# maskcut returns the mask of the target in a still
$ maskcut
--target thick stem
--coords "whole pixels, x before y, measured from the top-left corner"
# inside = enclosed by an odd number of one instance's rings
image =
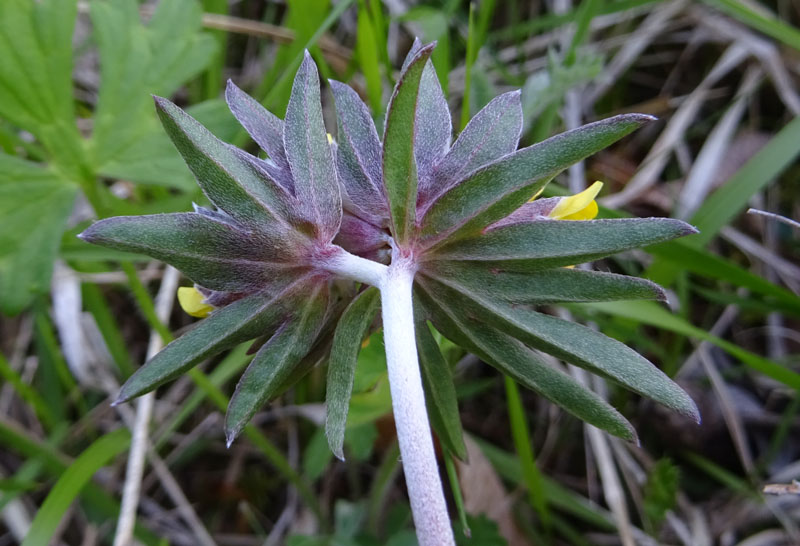
[[[415,338],[412,303],[412,287],[415,270],[414,264],[401,258],[390,265],[381,285],[382,310],[385,348],[393,409],[403,467],[418,539],[420,546],[441,546],[454,545],[454,540],[437,465],[423,391]]]

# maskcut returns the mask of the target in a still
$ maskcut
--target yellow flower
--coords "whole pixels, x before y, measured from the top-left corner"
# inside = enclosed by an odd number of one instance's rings
[[[603,183],[596,180],[590,187],[583,191],[572,196],[562,198],[548,216],[553,219],[560,220],[590,220],[596,218],[598,211],[598,207],[595,198],[602,189]]]
[[[188,314],[194,317],[205,318],[210,312],[214,310],[214,307],[203,302],[204,296],[194,287],[180,287],[177,292],[178,300],[183,310]]]

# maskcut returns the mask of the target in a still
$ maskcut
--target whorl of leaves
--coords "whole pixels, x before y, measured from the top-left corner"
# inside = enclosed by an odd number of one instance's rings
[[[442,443],[455,455],[465,455],[451,373],[429,329],[429,325],[506,374],[589,423],[632,441],[636,436],[631,426],[611,405],[541,359],[540,351],[581,367],[697,419],[697,408],[684,391],[644,358],[622,344],[588,328],[543,313],[535,306],[552,303],[665,298],[662,290],[648,281],[619,275],[563,268],[695,232],[689,224],[669,219],[554,221],[529,202],[547,183],[571,165],[617,141],[653,118],[637,114],[614,116],[518,150],[522,117],[519,91],[500,95],[480,111],[453,143],[450,113],[429,57],[434,46],[415,42],[392,94],[381,138],[367,106],[349,86],[330,81],[338,119],[337,144],[329,143],[323,121],[318,72],[308,53],[297,73],[285,120],[280,120],[230,82],[225,96],[232,112],[269,158],[260,159],[221,141],[170,101],[156,97],[156,107],[165,129],[214,208],[196,207],[195,212],[105,219],[94,224],[81,235],[85,241],[152,256],[178,267],[218,309],[150,360],[125,383],[118,403],[150,391],[212,355],[254,338],[259,349],[234,391],[226,422],[227,437],[231,442],[258,408],[299,379],[322,355],[329,354],[327,429],[331,448],[340,456],[356,362],[362,339],[374,329],[380,305],[377,290],[343,286],[325,264],[343,251],[386,264],[398,250],[417,262],[415,293],[417,341],[432,422]]]

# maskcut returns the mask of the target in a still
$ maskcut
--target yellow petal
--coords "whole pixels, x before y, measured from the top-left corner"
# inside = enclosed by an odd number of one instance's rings
[[[193,287],[180,287],[177,292],[178,300],[183,310],[192,317],[205,318],[210,312],[214,310],[214,307],[203,302],[204,296]]]
[[[549,215],[550,218],[561,220],[587,220],[596,217],[598,210],[598,206],[594,200],[602,188],[603,183],[598,181],[585,190],[572,196],[562,198]]]
[[[329,144],[333,144],[334,142],[334,140],[331,134],[329,133],[327,133],[327,139]]]

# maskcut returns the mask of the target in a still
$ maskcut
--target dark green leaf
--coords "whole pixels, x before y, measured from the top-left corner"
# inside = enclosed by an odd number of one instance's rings
[[[461,459],[466,460],[467,454],[459,412],[455,388],[450,368],[443,356],[424,318],[419,305],[415,305],[415,313],[417,317],[415,321],[415,332],[427,408],[434,429],[441,443],[452,453]]]
[[[613,380],[633,391],[646,396],[699,422],[700,417],[696,406],[686,392],[646,359],[622,343],[584,326],[492,298],[482,297],[474,293],[460,292],[437,282],[433,287],[441,298],[446,299],[485,323],[509,334],[529,346]]]
[[[329,300],[328,285],[318,285],[311,295],[307,296],[295,313],[282,324],[265,345],[261,347],[240,379],[229,404],[225,422],[226,438],[229,447],[258,409],[278,394],[278,390],[296,366],[311,349],[323,324]]]
[[[433,49],[432,44],[419,49],[404,71],[396,86],[388,108],[384,134],[383,179],[390,209],[393,235],[400,244],[406,241],[415,222],[415,213],[418,177],[415,155],[416,116],[420,83],[423,71]]]
[[[170,264],[183,272],[195,282],[209,289],[223,291],[248,291],[287,284],[287,281],[297,277],[299,268],[289,263],[300,249],[287,247],[286,241],[262,232],[248,232],[235,226],[232,221],[221,215],[208,211],[203,213],[178,213],[108,218],[95,223],[79,235],[83,240],[118,250],[145,254]]]
[[[326,432],[330,449],[338,459],[344,460],[343,445],[348,411],[358,356],[362,342],[377,312],[380,302],[380,293],[376,288],[372,287],[358,295],[345,310],[336,328],[329,360],[326,393]]]
[[[293,201],[282,187],[269,179],[257,163],[257,159],[219,140],[189,115],[168,100],[156,96],[158,113],[167,132],[208,197],[214,204],[247,227],[291,235],[296,232],[288,222],[292,216]]]
[[[516,152],[473,172],[444,194],[431,206],[421,224],[423,237],[431,241],[439,241],[455,234],[461,235],[477,231],[507,216],[530,199],[554,177],[571,165],[607,147],[647,122],[655,119],[650,116],[638,114],[629,114],[614,117],[577,128]]]
[[[583,221],[568,221],[542,220],[491,229],[480,235],[445,244],[432,255],[439,260],[492,262],[502,269],[512,271],[534,271],[587,262],[615,253],[656,243],[695,233],[695,229],[680,220],[661,218],[636,218]]]
[[[54,258],[58,251],[62,231],[72,208],[77,188],[59,177],[53,172],[33,163],[0,153],[0,238],[0,311],[15,315],[30,303],[35,294],[48,293]]]
[[[331,147],[328,142],[321,106],[319,75],[310,54],[306,51],[304,59],[296,75],[286,113],[284,132],[285,151],[292,172],[296,195],[301,207],[305,208],[307,218],[312,221],[318,239],[324,242],[332,241],[340,225],[342,212],[342,204]]]
[[[514,338],[472,318],[467,310],[458,307],[458,303],[447,299],[428,286],[418,283],[418,294],[437,329],[449,338],[475,354],[505,374],[586,422],[627,440],[636,441],[635,429],[616,410],[596,394],[586,389],[562,372],[545,363],[531,350]]]
[[[204,359],[231,348],[238,344],[273,330],[286,320],[296,302],[297,294],[307,286],[308,279],[304,277],[274,296],[261,293],[241,299],[213,312],[195,327],[179,338],[173,341],[152,358],[129,379],[123,386],[115,404],[121,403],[150,391],[187,371]]]
[[[518,304],[537,304],[563,302],[580,302],[649,299],[665,301],[667,296],[659,286],[645,279],[608,273],[575,269],[559,268],[523,273],[505,271],[480,262],[433,261],[426,263],[422,273],[439,279],[460,291],[481,296],[488,299],[499,299]]]

